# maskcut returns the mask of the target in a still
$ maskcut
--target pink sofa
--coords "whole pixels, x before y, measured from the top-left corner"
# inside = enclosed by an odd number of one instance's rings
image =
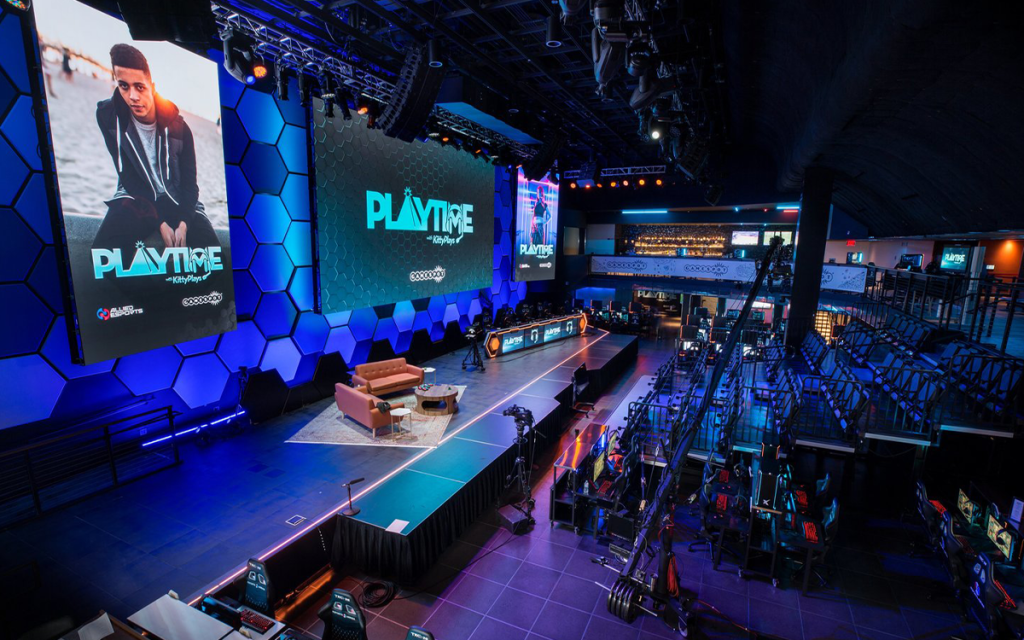
[[[338,408],[344,414],[371,430],[375,439],[377,429],[391,426],[392,420],[389,414],[382,413],[376,406],[380,399],[366,392],[364,387],[354,388],[338,383],[336,386],[335,397]],[[392,408],[404,408],[404,403],[390,403]]]
[[[387,360],[357,365],[355,369],[355,374],[352,378],[353,384],[357,386],[364,386],[369,394],[387,394],[412,388],[424,383],[424,374],[422,369],[406,363],[404,357]]]

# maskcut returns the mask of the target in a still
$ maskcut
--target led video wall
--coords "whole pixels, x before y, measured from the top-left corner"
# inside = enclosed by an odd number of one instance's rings
[[[470,154],[431,141],[406,143],[367,127],[365,118],[326,118],[321,101],[314,101],[316,240],[319,287],[319,311],[331,313],[487,287],[491,285],[494,232],[494,167]]]
[[[514,253],[516,261],[515,268],[515,281],[532,281],[553,279],[555,275],[556,252],[558,231],[558,209],[559,187],[548,180],[536,181],[527,180],[521,168],[518,173],[518,182],[516,212],[517,218]]]
[[[68,268],[72,279],[79,345],[72,345],[73,356],[87,364],[234,330],[236,323],[228,220],[217,64],[165,42],[133,42],[125,24],[74,0],[46,0],[35,7]]]

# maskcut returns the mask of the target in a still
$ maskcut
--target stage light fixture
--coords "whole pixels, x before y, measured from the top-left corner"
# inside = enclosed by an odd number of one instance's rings
[[[545,44],[549,48],[558,48],[562,46],[563,32],[559,14],[553,14],[549,16],[547,23],[546,38]]]
[[[311,103],[311,79],[306,75],[300,72],[297,78],[297,83],[300,103],[302,107],[309,107]]]
[[[223,49],[224,57],[223,66],[235,79],[248,85],[254,84],[256,80],[253,68],[254,57],[252,48],[253,40],[246,35],[233,32],[230,32],[223,42]]]
[[[257,80],[261,80],[267,77],[269,73],[269,70],[267,66],[263,61],[258,61],[253,66],[252,74],[254,78],[254,82]]]
[[[599,182],[595,185],[599,188],[603,188],[603,184]]]
[[[282,101],[288,101],[289,99],[287,70],[280,62],[275,65],[275,80],[278,99]]]
[[[435,68],[440,68],[444,66],[442,47],[438,41],[434,39],[430,39],[427,44],[428,62],[428,66]]]
[[[27,12],[31,7],[31,0],[5,0],[6,5],[11,8],[23,12]]]
[[[611,181],[610,183],[610,187],[612,188],[616,188],[618,185],[619,184],[615,181]]]
[[[658,186],[662,186],[663,185],[663,181],[661,179],[657,179],[656,181],[656,185]]]
[[[349,121],[353,118],[350,110],[349,103],[351,99],[351,94],[347,89],[343,89],[339,92],[337,92],[337,97],[336,101],[342,112],[343,119]]]
[[[587,183],[589,184],[585,184],[584,188],[587,190],[591,189],[591,184]]]
[[[570,186],[570,189],[576,189],[577,187],[577,186],[576,182],[571,182],[569,186]]]
[[[624,187],[628,187],[629,185],[629,181],[626,179],[625,178],[622,182],[622,184]]]
[[[639,186],[643,187],[646,183],[644,179],[642,177],[638,182]]]

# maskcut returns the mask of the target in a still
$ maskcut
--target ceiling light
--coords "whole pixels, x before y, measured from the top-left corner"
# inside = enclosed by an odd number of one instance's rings
[[[558,48],[562,46],[563,33],[559,14],[554,13],[549,16],[547,23],[546,38],[545,44],[549,48]]]
[[[435,68],[440,68],[444,66],[442,47],[437,40],[432,39],[427,42],[428,64],[429,66]]]
[[[657,179],[656,181],[656,185],[658,186],[662,186],[663,185],[663,181],[661,179]]]
[[[628,179],[624,179],[622,182],[622,185],[625,186],[629,186],[629,182]]]
[[[645,186],[646,183],[644,179],[642,177],[638,182],[639,186]]]
[[[612,188],[616,188],[618,185],[619,184],[615,181],[611,181],[610,184],[610,185]]]

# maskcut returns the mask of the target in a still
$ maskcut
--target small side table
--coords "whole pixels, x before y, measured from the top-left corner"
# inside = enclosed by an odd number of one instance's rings
[[[425,376],[428,374],[432,374],[432,384],[436,384],[436,369],[433,367],[424,367],[423,369]]]
[[[392,420],[392,431],[393,433],[396,425],[401,429],[402,419],[410,415],[410,423],[411,421],[412,410],[407,408],[397,408],[390,410],[389,414]],[[411,423],[410,425],[410,431],[411,429]]]

